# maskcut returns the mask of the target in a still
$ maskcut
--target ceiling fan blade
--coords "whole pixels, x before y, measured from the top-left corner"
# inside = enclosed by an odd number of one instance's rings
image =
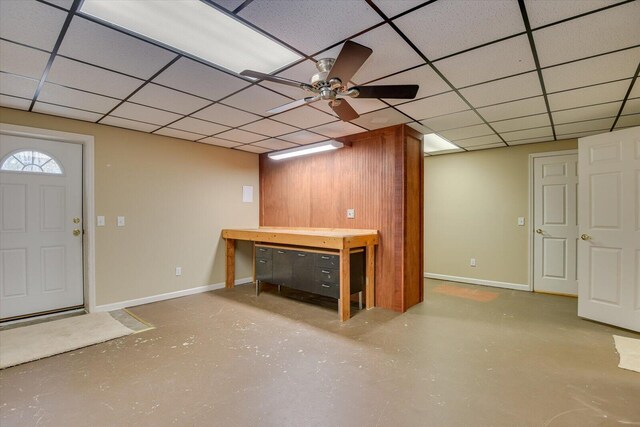
[[[350,121],[360,117],[359,115],[353,108],[345,99],[341,99],[338,105],[335,105],[335,102],[331,102],[330,105],[333,110],[338,116],[341,120],[346,121]]]
[[[414,99],[416,96],[420,85],[380,85],[378,86],[357,86],[350,88],[358,90],[359,93],[357,98],[384,98],[407,99]]]
[[[285,78],[284,77],[274,76],[251,70],[245,70],[240,73],[240,75],[273,82],[290,86],[297,87],[302,89],[306,89],[312,87],[309,84]]]
[[[338,78],[345,85],[360,68],[372,53],[372,49],[351,41],[346,41],[343,46],[335,62],[328,75],[327,80],[334,78]]]
[[[273,114],[283,112],[300,106],[318,101],[320,99],[319,95],[314,97],[308,97],[291,102],[269,110],[266,112]]]

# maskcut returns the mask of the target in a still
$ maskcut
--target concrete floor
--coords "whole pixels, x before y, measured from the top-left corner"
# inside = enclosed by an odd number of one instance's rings
[[[130,311],[155,325],[157,329],[0,371],[0,423],[3,427],[24,425],[85,426],[173,425],[236,426],[577,426],[640,425],[640,374],[620,369],[611,334],[639,337],[635,334],[576,318],[576,299],[436,281],[426,281],[426,301],[402,315],[385,310],[353,311],[353,318],[342,325],[337,319],[336,304],[317,304],[264,291],[257,299],[252,286],[242,286],[136,307]]]

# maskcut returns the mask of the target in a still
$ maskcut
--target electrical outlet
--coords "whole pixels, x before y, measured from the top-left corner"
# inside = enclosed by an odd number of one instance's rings
[[[347,209],[347,218],[350,219],[354,219],[355,217],[355,209],[351,208],[352,209]]]
[[[125,217],[123,216],[118,216],[117,219],[117,226],[120,227],[124,227],[125,225]]]
[[[470,261],[470,266],[472,267],[476,267],[477,263],[476,265],[476,260],[475,258],[471,258]]]
[[[518,218],[517,222],[518,226],[524,226],[525,224],[525,218],[523,217],[518,217]]]
[[[105,216],[97,216],[97,226],[99,226],[100,227],[105,226]]]
[[[175,274],[176,276],[180,276],[182,275],[182,271],[181,267],[176,267],[175,270]]]

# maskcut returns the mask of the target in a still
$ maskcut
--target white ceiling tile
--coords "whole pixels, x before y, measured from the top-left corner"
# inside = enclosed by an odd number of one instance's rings
[[[104,114],[108,112],[117,105],[120,101],[116,99],[77,90],[49,83],[45,83],[38,97],[38,101],[46,102]]]
[[[273,137],[297,131],[297,129],[294,127],[268,119],[264,119],[243,126],[241,129],[252,132]]]
[[[597,131],[582,132],[574,133],[570,134],[558,135],[559,139],[560,137],[564,140],[579,138],[594,135],[606,133],[608,131],[599,130]]]
[[[67,15],[67,13],[51,6],[31,0],[9,1],[4,0],[0,2],[0,37],[6,39],[50,51],[53,49]]]
[[[543,137],[531,138],[515,141],[511,141],[510,140],[509,145],[513,146],[520,145],[538,143],[545,142],[549,142],[553,141],[553,137],[551,136],[545,136]]]
[[[553,116],[554,124],[558,124],[589,120],[616,116],[622,103],[623,102],[619,101],[618,102],[614,102],[566,110],[553,112]]]
[[[272,116],[271,117],[276,120],[302,128],[307,128],[330,122],[336,120],[335,117],[324,113],[308,106],[303,106],[286,112]]]
[[[535,28],[565,19],[595,10],[623,0],[564,0],[560,1],[554,0],[525,0],[528,17],[532,28]]]
[[[241,144],[234,141],[231,141],[217,138],[213,137],[209,137],[201,140],[200,142],[212,145],[229,148],[235,147],[241,145]]]
[[[288,142],[273,138],[251,144],[254,146],[271,149],[272,150],[278,150],[290,148],[298,146],[298,145]]]
[[[505,144],[500,142],[501,143],[494,143],[490,144],[473,146],[465,147],[467,150],[472,151],[488,149],[497,148],[503,148],[506,146]]]
[[[421,120],[433,117],[469,109],[469,106],[454,92],[446,93],[396,106],[400,111],[417,120]]]
[[[327,137],[311,132],[304,130],[296,132],[289,134],[280,136],[279,138],[295,143],[300,144],[308,144],[317,142],[322,141],[327,139]]]
[[[144,79],[148,79],[178,55],[169,51],[102,25],[95,23],[83,18],[76,16],[71,23],[60,47],[59,54]]]
[[[136,104],[125,102],[110,113],[111,115],[122,118],[134,120],[151,124],[161,125],[164,126],[176,120],[180,119],[180,115]]]
[[[388,108],[361,115],[360,117],[352,121],[352,123],[359,125],[370,130],[383,128],[412,121],[410,118],[392,108]]]
[[[139,122],[118,117],[108,116],[99,121],[100,124],[107,125],[124,128],[136,130],[144,132],[151,132],[157,129],[160,126]]]
[[[353,108],[357,113],[361,115],[369,112],[383,109],[388,107],[388,105],[378,99],[374,98],[367,99],[365,98],[361,99],[355,98],[347,98],[346,100]]]
[[[50,54],[34,49],[22,46],[12,43],[0,40],[0,70],[6,72],[32,78],[39,79],[41,78],[50,56]]]
[[[259,116],[220,104],[215,104],[193,114],[193,116],[199,118],[233,127],[239,126],[260,119]]]
[[[81,110],[54,105],[41,102],[36,102],[32,111],[39,113],[49,114],[53,115],[66,117],[86,121],[95,122],[101,118],[103,114],[98,114]]]
[[[216,135],[217,137],[234,141],[242,143],[249,143],[254,142],[265,139],[264,136],[249,132],[237,129],[233,129]]]
[[[606,130],[610,129],[614,122],[615,118],[611,118],[599,119],[595,120],[565,124],[556,125],[555,128],[557,135],[562,135],[580,132],[585,132],[601,130]]]
[[[550,121],[547,113],[530,116],[493,122],[491,124],[494,129],[499,133],[533,128],[550,126]]]
[[[434,63],[434,64],[455,87],[462,87],[524,72],[534,70],[535,66],[528,39],[525,35],[523,35],[460,54]]]
[[[337,121],[332,123],[326,124],[316,127],[309,129],[313,132],[326,136],[330,138],[335,138],[339,137],[359,133],[367,131],[360,127],[348,122],[341,121]]]
[[[451,90],[450,86],[428,65],[424,65],[392,76],[375,81],[370,85],[388,85],[411,84],[419,84],[419,89],[415,98],[418,99],[446,92]],[[393,105],[407,102],[407,100],[393,99],[385,99],[385,101]]]
[[[358,83],[364,83],[424,63],[424,60],[388,25],[384,25],[367,32],[353,39],[353,41],[373,49],[373,53],[353,77],[351,80]]]
[[[550,126],[547,127],[531,129],[509,132],[504,132],[500,134],[504,140],[508,142],[522,140],[526,139],[539,138],[544,137],[549,138],[549,140],[553,139],[553,132]]]
[[[143,83],[143,81],[112,72],[71,60],[63,58],[58,56],[54,61],[49,73],[46,81],[70,87],[81,89],[122,99],[126,97]]]
[[[17,97],[28,98],[32,98],[39,83],[39,80],[4,73],[0,73],[0,93]]]
[[[640,44],[640,2],[636,1],[593,14],[541,29],[533,32],[536,47],[541,66],[544,67],[632,46]]]
[[[194,133],[188,132],[181,130],[164,127],[153,133],[171,137],[188,140],[193,141],[203,138],[205,135]]]
[[[153,80],[153,82],[180,90],[212,100],[218,100],[249,85],[247,81],[184,57],[178,60]]]
[[[388,18],[392,18],[397,15],[421,4],[425,4],[425,0],[374,0],[374,2],[382,11]]]
[[[631,115],[621,116],[616,124],[616,129],[623,127],[638,126],[640,126],[640,114],[635,114]]]
[[[479,125],[470,126],[444,131],[439,133],[447,139],[454,141],[458,141],[470,138],[492,135],[496,135],[487,124],[481,124]]]
[[[157,85],[151,83],[144,86],[129,99],[129,101],[182,114],[189,114],[210,104],[210,101]]]
[[[514,100],[527,98],[535,96],[542,95],[542,91],[539,78],[536,72],[529,73],[520,75],[483,84],[460,90],[460,93],[476,108],[483,106],[491,105]]]
[[[513,1],[489,0],[476,0],[472,1],[437,1],[393,21],[416,45],[428,58],[432,60],[479,45],[524,31],[525,29],[517,2]]]
[[[245,2],[245,0],[214,0],[213,2],[218,5],[229,11],[232,11]]]
[[[407,125],[423,135],[431,133],[433,133],[433,130],[419,123],[413,122],[412,123],[408,123]]]
[[[314,61],[306,60],[280,73],[275,74],[278,76],[304,83],[309,83],[311,77],[318,72]],[[297,99],[312,95],[311,93],[302,89],[294,87],[266,81],[262,81],[259,85],[270,88],[280,93]]]
[[[549,104],[552,111],[603,103],[617,101],[623,99],[629,87],[630,80],[624,80],[618,82],[602,84],[594,86],[562,92],[554,93],[548,95]]]
[[[63,8],[69,10],[73,4],[74,0],[46,0],[48,4],[49,3]]]
[[[633,88],[632,89],[631,93],[629,94],[629,98],[639,98],[640,96],[640,75],[639,78],[637,78]]]
[[[543,113],[547,111],[546,105],[543,96],[495,105],[477,109],[478,113],[483,116],[486,120],[490,122]]]
[[[235,149],[249,152],[259,154],[265,153],[271,151],[271,150],[264,148],[251,145],[240,145],[242,146],[238,146],[234,147]]]
[[[623,115],[633,114],[637,114],[640,113],[640,98],[636,98],[634,99],[628,99],[626,103],[625,104],[624,109],[622,112]]]
[[[634,77],[633,76],[640,60],[640,48],[635,48],[602,56],[555,67],[549,68],[543,70],[543,76],[547,92],[553,92],[622,79]]]
[[[0,106],[5,107],[24,110],[28,110],[31,104],[31,100],[0,94]]]
[[[278,106],[291,102],[292,100],[281,95],[275,93],[259,86],[252,86],[222,101],[226,105],[234,107],[265,116],[271,115],[267,111]]]
[[[501,140],[499,136],[495,134],[490,135],[472,138],[466,139],[459,141],[454,141],[455,144],[461,147],[466,148],[477,146],[483,146],[491,144],[496,144],[500,143],[501,145],[506,146]]]
[[[482,119],[472,110],[467,110],[461,112],[435,117],[421,121],[422,124],[436,131],[443,131],[456,128],[474,125],[483,123]]]
[[[198,119],[191,117],[186,117],[171,124],[171,127],[177,129],[194,133],[205,135],[213,135],[224,131],[229,129],[229,127],[221,125],[207,121]]]
[[[277,0],[254,1],[237,14],[241,17],[274,36],[310,55],[328,46],[339,42],[382,21],[381,17],[363,1],[345,1],[325,0],[303,1]]]

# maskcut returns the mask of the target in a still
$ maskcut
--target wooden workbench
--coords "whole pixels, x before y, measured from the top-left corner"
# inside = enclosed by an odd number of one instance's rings
[[[337,250],[340,256],[340,285],[339,316],[342,321],[348,320],[350,316],[350,251],[354,248],[366,248],[366,267],[365,296],[367,309],[374,307],[375,265],[375,246],[379,243],[378,230],[350,229],[294,228],[268,227],[262,227],[251,229],[222,229],[222,236],[226,241],[226,288],[233,288],[235,276],[235,240],[245,240],[253,242],[283,244],[306,247]]]

